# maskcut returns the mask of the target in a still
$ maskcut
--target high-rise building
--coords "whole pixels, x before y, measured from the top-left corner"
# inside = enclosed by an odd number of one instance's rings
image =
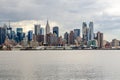
[[[9,39],[12,39],[12,27],[9,26],[7,29],[7,34]]]
[[[49,34],[50,33],[50,29],[49,22],[47,20],[46,29],[46,34]]]
[[[51,39],[52,33],[50,33],[46,35],[46,44],[49,45],[51,44]]]
[[[47,39],[50,37],[50,29],[49,22],[47,20],[46,29],[46,34],[45,35],[44,44],[50,44],[49,41],[51,40]]]
[[[40,30],[40,35],[44,35],[44,28],[41,27]]]
[[[17,29],[16,33],[17,31],[18,42],[21,42],[22,41],[24,37],[23,28],[17,28]]]
[[[78,37],[80,37],[80,29],[74,29],[74,35],[75,39]]]
[[[88,36],[88,30],[86,22],[83,22],[82,27],[82,29],[83,41],[86,45],[87,44]]]
[[[93,40],[94,38],[94,33],[93,22],[90,22],[89,25],[89,32],[88,37],[89,35],[89,40]]]
[[[66,42],[67,45],[69,41],[69,33],[67,31],[64,35],[64,38]]]
[[[53,28],[53,34],[56,34],[58,38],[59,36],[59,28],[60,27],[56,26],[54,27]]]
[[[17,28],[17,33],[23,33],[23,28]]]
[[[55,33],[51,35],[50,38],[50,45],[53,46],[58,46],[58,38],[56,34]]]
[[[5,42],[6,36],[6,35],[5,32],[6,34],[5,28],[1,27],[0,28],[0,45],[1,45]]]
[[[75,32],[71,31],[69,37],[69,42],[70,44],[74,44],[74,33]]]
[[[32,31],[28,31],[28,41],[32,41],[33,37],[33,31],[31,30]]]
[[[3,27],[5,30],[5,31],[6,36],[8,32],[7,31],[7,25],[5,24],[4,23]]]
[[[16,37],[15,31],[12,31],[12,39],[15,40],[15,35]]]
[[[97,35],[98,47],[101,48],[103,47],[103,33],[99,32],[98,31]]]
[[[34,24],[34,31],[35,35],[39,35],[40,33],[40,29],[41,25],[36,24],[35,26]]]
[[[120,46],[120,40],[114,39],[113,39],[111,43],[112,43],[112,47],[117,48],[119,48]]]

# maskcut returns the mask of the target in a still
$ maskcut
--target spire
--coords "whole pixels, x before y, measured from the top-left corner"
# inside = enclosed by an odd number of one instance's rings
[[[50,33],[50,29],[49,22],[47,19],[46,30],[46,34],[49,34]]]
[[[9,21],[9,29],[10,27],[10,19]]]

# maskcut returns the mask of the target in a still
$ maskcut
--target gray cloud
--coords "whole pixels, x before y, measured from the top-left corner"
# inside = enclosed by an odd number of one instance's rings
[[[61,24],[62,32],[64,29],[64,32],[67,31],[71,30],[75,28],[81,28],[82,26],[82,22],[85,21],[88,23],[90,22],[88,21],[94,21],[95,25],[95,32],[100,31],[104,32],[107,36],[110,36],[109,33],[111,30],[116,32],[115,36],[119,38],[120,39],[118,31],[120,30],[119,25],[120,25],[119,20],[120,22],[120,16],[114,16],[110,14],[107,11],[112,4],[111,5],[108,1],[100,0],[0,0],[0,19],[2,20],[9,19],[14,21],[31,20],[44,20],[44,21],[48,19],[57,23]],[[113,39],[109,37],[109,39],[107,40]],[[118,1],[116,0],[115,0],[116,2]]]

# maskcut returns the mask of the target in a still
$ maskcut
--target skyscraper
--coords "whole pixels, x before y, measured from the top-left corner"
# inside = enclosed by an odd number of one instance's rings
[[[7,34],[9,39],[12,39],[12,27],[9,26],[7,29]]]
[[[60,27],[56,26],[54,27],[53,28],[53,34],[56,34],[58,38],[59,36],[59,28]]]
[[[33,31],[31,30],[32,31],[28,31],[28,41],[32,41],[33,37]]]
[[[64,39],[66,40],[66,44],[68,44],[69,40],[69,35],[67,31],[64,35]]]
[[[35,35],[39,35],[40,33],[40,29],[41,25],[36,24],[35,26],[34,24],[34,31]]]
[[[5,31],[6,36],[8,32],[7,31],[7,25],[5,24],[4,23],[3,27],[5,30]]]
[[[93,22],[90,22],[89,25],[89,40],[93,40],[94,38],[94,33]]]
[[[46,34],[49,34],[50,33],[50,29],[49,22],[47,20],[46,29]]]
[[[17,31],[18,42],[21,42],[22,41],[24,36],[23,29],[24,28],[17,28],[17,29],[16,33]]]
[[[44,44],[49,44],[49,39],[48,39],[50,35],[49,36],[50,32],[50,28],[49,23],[47,20],[46,29],[46,34],[45,35]]]
[[[41,27],[40,30],[40,35],[44,35],[44,28]]]
[[[83,22],[82,27],[82,29],[83,41],[86,45],[87,44],[88,36],[88,30],[86,22]]]
[[[75,39],[78,37],[80,37],[80,29],[74,29],[74,35]]]
[[[12,39],[15,40],[16,33],[14,32],[16,31],[12,31]]]
[[[103,47],[103,33],[99,32],[98,31],[97,35],[98,47],[101,48]]]
[[[0,27],[0,45],[1,45],[5,42],[6,36],[5,32],[6,34],[5,28]]]
[[[69,37],[69,42],[70,44],[74,44],[74,33],[75,32],[71,31]]]

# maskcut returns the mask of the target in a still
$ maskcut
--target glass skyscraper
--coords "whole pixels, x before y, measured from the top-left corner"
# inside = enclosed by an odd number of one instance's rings
[[[41,25],[34,25],[34,31],[35,35],[39,35],[40,33],[40,29]]]
[[[33,37],[33,31],[31,30],[32,31],[28,31],[28,41],[32,41]]]
[[[78,37],[80,37],[80,29],[74,29],[74,35],[75,39]]]
[[[2,45],[5,41],[6,37],[6,33],[5,28],[0,27],[0,45]]]
[[[40,35],[44,35],[44,28],[41,27],[40,30]]]
[[[84,42],[86,43],[88,39],[88,35],[87,37],[88,33],[87,34],[88,30],[86,22],[83,22],[82,29],[83,41]]]
[[[22,41],[24,36],[23,29],[24,28],[17,28],[17,33],[18,41],[21,42]]]
[[[60,27],[56,26],[54,27],[53,28],[53,34],[56,34],[58,38],[59,36],[59,28]]]
[[[89,40],[93,40],[94,38],[94,33],[93,22],[90,22],[89,25]]]

